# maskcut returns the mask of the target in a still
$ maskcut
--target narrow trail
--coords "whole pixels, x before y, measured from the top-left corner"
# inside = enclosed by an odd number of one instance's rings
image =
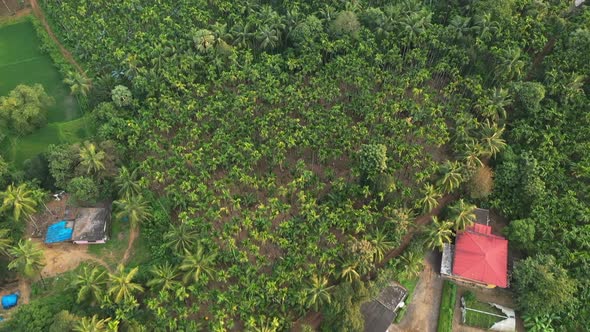
[[[44,27],[49,36],[58,47],[64,58],[75,67],[78,72],[86,78],[86,74],[82,67],[78,64],[71,54],[62,44],[57,38],[49,25],[45,16],[39,5],[37,0],[30,0],[31,9],[34,14],[40,21]]]
[[[121,262],[123,264],[127,263],[127,262],[130,257],[132,251],[133,245],[135,241],[139,235],[139,228],[137,227],[133,227],[130,232],[129,237],[128,245]]]

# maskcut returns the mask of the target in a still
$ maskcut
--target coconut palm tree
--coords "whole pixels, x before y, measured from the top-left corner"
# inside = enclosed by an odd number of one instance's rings
[[[120,303],[124,300],[126,302],[134,299],[134,293],[138,292],[142,292],[144,290],[142,286],[138,284],[133,282],[133,279],[138,272],[140,268],[136,267],[127,272],[125,271],[125,267],[120,263],[115,273],[109,273],[109,285],[108,294],[112,296],[115,303]]]
[[[305,305],[312,308],[317,311],[326,304],[328,304],[331,302],[331,298],[330,289],[335,286],[328,286],[328,280],[326,277],[322,276],[313,275],[305,290]]]
[[[80,272],[75,276],[72,282],[72,286],[78,290],[77,299],[78,304],[88,299],[93,304],[101,301],[107,284],[107,271],[97,267],[84,266]]]
[[[447,160],[439,169],[443,176],[439,179],[438,183],[445,193],[449,193],[457,189],[461,184],[463,177],[460,171],[461,167],[459,163],[455,161],[451,161]]]
[[[231,32],[234,37],[233,40],[233,44],[242,47],[250,47],[251,40],[254,34],[252,25],[248,22],[243,23],[239,22],[231,28]]]
[[[434,249],[438,249],[442,251],[444,244],[450,243],[452,241],[453,231],[452,232],[453,223],[450,221],[440,221],[436,216],[432,216],[432,224],[428,227],[426,231],[427,237],[426,244],[429,248]]]
[[[76,325],[73,330],[77,332],[108,332],[108,325],[107,325],[111,318],[99,319],[97,315],[95,315],[90,318],[84,317],[78,321]]]
[[[81,165],[86,168],[87,174],[93,173],[97,173],[100,171],[105,169],[104,160],[106,156],[104,151],[97,150],[95,144],[89,142],[85,142],[83,147],[80,148],[79,156]]]
[[[177,255],[181,255],[194,246],[198,237],[198,233],[183,222],[179,226],[172,226],[170,230],[165,234],[164,233],[165,246],[172,249]]]
[[[382,260],[386,253],[390,251],[395,245],[394,241],[389,241],[385,233],[378,229],[377,229],[374,234],[370,237],[370,241],[373,246],[375,252],[374,255],[374,262],[378,263]]]
[[[141,187],[138,182],[138,176],[139,168],[135,168],[132,172],[127,167],[123,166],[119,169],[119,173],[115,180],[115,184],[119,187],[119,197],[128,197],[138,195],[141,191]]]
[[[1,210],[12,210],[14,219],[15,221],[19,221],[21,216],[29,217],[36,212],[37,200],[35,200],[33,191],[28,188],[27,184],[23,183],[18,186],[14,186],[14,184],[9,185],[4,192],[0,193],[0,197],[3,199]]]
[[[422,191],[423,197],[417,202],[423,209],[423,213],[429,213],[439,205],[438,201],[443,195],[436,189],[434,185],[430,184],[426,184]]]
[[[178,272],[176,267],[171,265],[169,262],[165,262],[165,264],[161,265],[156,265],[152,267],[150,271],[153,277],[148,281],[147,286],[161,290],[165,291],[174,289],[174,287],[181,284],[176,279],[178,276]]]
[[[261,29],[257,32],[256,37],[259,43],[259,48],[262,50],[273,49],[277,47],[280,39],[277,30],[273,29],[267,25],[261,27]]]
[[[358,270],[358,262],[353,259],[348,258],[350,259],[343,260],[340,269],[340,278],[348,282],[353,282],[351,281],[356,280],[360,279],[360,273]]]
[[[470,171],[475,169],[484,165],[480,157],[484,154],[484,150],[482,146],[478,143],[472,140],[472,142],[465,144],[465,149],[462,153],[462,157],[465,162],[465,164]]]
[[[83,75],[77,71],[70,71],[66,74],[66,78],[62,81],[69,85],[72,95],[78,95],[86,96],[91,89],[92,85],[90,79],[85,76],[85,72]]]
[[[490,121],[486,120],[482,126],[481,131],[483,136],[481,140],[482,141],[483,153],[488,156],[493,157],[499,152],[507,145],[504,139],[500,138],[504,131],[504,128],[498,128],[497,124],[492,124]]]
[[[457,202],[450,207],[453,216],[452,220],[454,223],[455,231],[461,231],[472,225],[476,221],[476,217],[475,213],[476,205],[466,203],[463,199],[459,199]]]
[[[201,53],[205,53],[209,52],[213,50],[215,45],[215,37],[212,31],[205,29],[200,29],[193,34],[193,42],[195,43],[197,50]]]
[[[206,252],[203,246],[199,243],[194,252],[185,251],[185,255],[179,269],[185,272],[183,279],[184,283],[187,284],[192,280],[194,283],[198,282],[203,274],[212,277],[214,270],[214,265],[216,257],[216,253]]]
[[[39,276],[44,264],[44,255],[42,250],[36,247],[32,241],[20,240],[18,244],[8,250],[13,259],[8,265],[9,270],[15,270],[23,276],[30,279],[39,274]]]
[[[9,249],[11,248],[12,240],[8,237],[9,231],[8,229],[0,229],[0,254],[7,255],[9,254]]]
[[[121,219],[128,218],[129,221],[132,228],[136,228],[141,222],[151,217],[151,209],[146,200],[140,195],[134,195],[136,196],[124,197],[124,198],[114,202],[118,210],[115,214],[115,218]]]
[[[424,258],[412,251],[407,251],[400,256],[400,260],[403,264],[403,271],[404,277],[408,279],[412,279],[420,274],[424,267]]]

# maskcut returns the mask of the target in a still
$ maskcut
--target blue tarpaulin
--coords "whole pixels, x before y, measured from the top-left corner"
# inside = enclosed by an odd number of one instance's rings
[[[73,228],[66,228],[67,222],[65,221],[61,221],[48,227],[45,243],[55,243],[60,242],[67,241],[72,239]]]
[[[3,296],[1,301],[3,309],[7,310],[17,305],[18,299],[18,294],[12,294],[4,296]]]

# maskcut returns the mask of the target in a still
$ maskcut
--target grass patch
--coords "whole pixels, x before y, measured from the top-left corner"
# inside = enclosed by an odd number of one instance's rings
[[[81,120],[82,112],[77,100],[69,94],[69,89],[62,81],[62,77],[51,58],[40,49],[41,42],[34,27],[28,17],[16,23],[0,26],[0,96],[5,96],[19,84],[31,85],[37,83],[42,84],[47,94],[55,99],[55,105],[48,109],[48,125],[29,135],[22,137],[9,137],[0,143],[0,152],[9,160],[20,166],[24,160],[28,159],[44,151],[49,144],[70,143],[79,141],[88,134],[86,120]]]
[[[128,222],[123,222],[113,217],[111,225],[111,235],[108,241],[104,244],[97,244],[89,245],[88,252],[93,255],[104,260],[110,266],[114,268],[121,262],[128,244],[130,230]]]
[[[87,121],[88,117],[83,117],[67,122],[51,123],[29,135],[21,137],[10,137],[6,138],[1,146],[0,151],[5,158],[12,161],[16,166],[21,166],[24,161],[40,153],[44,152],[49,144],[72,143],[79,142],[84,138],[89,136],[89,129]]]
[[[441,300],[438,323],[438,332],[452,332],[453,320],[454,314],[454,310],[456,303],[457,288],[456,285],[446,280],[445,280],[443,284],[442,296]]]
[[[412,299],[414,291],[418,282],[419,278],[420,277],[414,277],[416,278],[408,279],[402,279],[397,281],[408,291],[408,294],[405,300],[405,306],[399,310],[397,315],[394,321],[394,323],[399,323],[403,318],[406,312],[408,305]]]
[[[481,302],[477,300],[473,295],[469,296],[464,296],[465,300],[465,306],[470,309],[473,309],[489,313],[491,314],[488,314],[470,310],[466,310],[465,315],[465,324],[470,326],[477,327],[485,329],[489,329],[496,323],[505,319],[505,318],[495,316],[493,315],[505,316],[502,311],[487,303]]]

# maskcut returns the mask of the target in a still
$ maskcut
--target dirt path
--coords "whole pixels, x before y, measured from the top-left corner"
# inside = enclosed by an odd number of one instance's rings
[[[49,36],[54,42],[58,47],[64,58],[75,67],[77,71],[85,77],[86,77],[85,71],[82,68],[76,61],[73,57],[71,53],[65,48],[57,38],[49,25],[45,16],[38,4],[37,0],[30,0],[31,8],[34,14],[40,21],[44,27]]]
[[[129,237],[128,245],[126,250],[122,259],[122,264],[126,263],[130,257],[132,251],[133,245],[135,241],[139,235],[139,227],[133,227],[130,232]]]
[[[405,315],[399,324],[393,324],[388,328],[387,332],[431,332],[437,330],[440,303],[441,299],[443,280],[437,272],[439,264],[437,252],[431,251],[425,256],[425,269],[421,272],[420,277]]]

